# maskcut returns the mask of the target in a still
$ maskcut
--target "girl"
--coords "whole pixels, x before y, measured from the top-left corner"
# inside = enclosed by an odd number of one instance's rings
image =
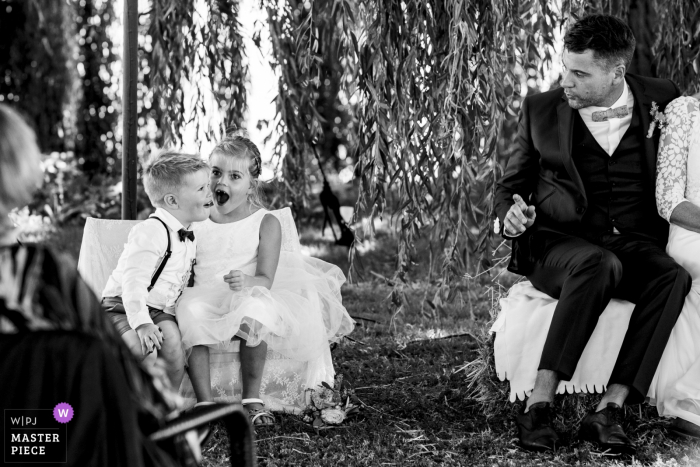
[[[195,285],[185,291],[177,310],[177,316],[188,358],[190,379],[199,405],[213,400],[212,384],[219,400],[237,400],[239,391],[253,423],[257,425],[274,424],[273,414],[264,410],[265,402],[274,409],[297,410],[305,406],[304,390],[317,387],[322,382],[333,384],[334,374],[328,343],[352,332],[354,323],[343,306],[339,289],[345,278],[339,268],[317,259],[305,257],[290,247],[281,247],[297,240],[295,228],[283,229],[277,216],[262,207],[260,192],[261,157],[257,147],[244,136],[228,136],[216,146],[210,158],[211,169],[210,184],[215,203],[209,219],[193,227],[198,243]],[[240,381],[238,377],[238,363],[225,357],[238,354],[240,365]],[[216,375],[212,381],[211,368]],[[217,353],[209,357],[212,349]]]

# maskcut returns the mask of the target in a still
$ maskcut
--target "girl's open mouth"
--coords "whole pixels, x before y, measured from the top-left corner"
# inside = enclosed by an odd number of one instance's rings
[[[213,200],[205,204],[204,205],[205,208],[209,208],[213,206],[214,203]]]
[[[229,200],[230,196],[225,192],[220,190],[216,190],[215,194],[215,198],[218,205],[220,205],[220,206],[224,204]]]

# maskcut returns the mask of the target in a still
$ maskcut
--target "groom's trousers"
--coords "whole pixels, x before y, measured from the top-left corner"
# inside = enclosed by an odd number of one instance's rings
[[[550,231],[540,231],[533,234],[536,262],[533,271],[527,277],[536,288],[558,300],[542,354],[539,369],[555,370],[563,381],[570,380],[585,347],[601,315],[611,298],[617,298],[633,302],[635,306],[621,349],[608,384],[622,384],[630,387],[628,403],[643,402],[673,327],[682,309],[685,297],[691,289],[690,275],[656,244],[637,235],[607,234],[592,241],[578,237]]]

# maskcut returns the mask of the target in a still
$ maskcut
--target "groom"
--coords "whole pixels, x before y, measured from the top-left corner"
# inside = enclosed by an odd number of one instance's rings
[[[559,300],[557,304],[540,361],[535,386],[517,420],[521,447],[532,450],[555,449],[559,439],[552,427],[552,402],[559,380],[569,380],[603,310],[613,296],[636,304],[606,391],[597,407],[582,420],[580,437],[616,452],[634,452],[634,445],[617,422],[625,402],[642,403],[692,282],[687,272],[665,253],[669,224],[657,214],[654,192],[659,129],[653,130],[647,139],[652,119],[650,111],[654,102],[661,110],[681,93],[671,81],[625,74],[636,46],[633,34],[625,22],[611,16],[595,15],[578,20],[566,33],[561,88],[526,98],[521,107],[515,151],[496,189],[495,206],[503,235],[513,239],[509,270],[526,276],[536,288]]]

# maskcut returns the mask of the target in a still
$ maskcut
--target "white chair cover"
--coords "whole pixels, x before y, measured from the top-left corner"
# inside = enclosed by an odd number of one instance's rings
[[[84,230],[78,262],[78,270],[82,277],[98,297],[100,297],[110,275],[117,265],[120,256],[127,241],[131,228],[143,220],[118,220],[87,218]],[[301,247],[294,219],[289,207],[269,212],[280,220],[282,236],[281,251],[300,252]]]
[[[510,384],[510,401],[523,400],[532,392],[542,352],[557,301],[536,289],[528,280],[516,284],[511,288],[506,298],[500,300],[501,309],[490,331],[496,333],[494,352],[496,371],[500,381],[508,380]],[[622,344],[634,306],[631,302],[613,299],[603,312],[579,362],[571,381],[562,381],[557,390],[558,394],[604,392]]]
[[[100,297],[110,275],[116,267],[127,240],[129,232],[133,226],[142,221],[130,220],[116,220],[87,218],[83,235],[78,263],[78,272],[98,297]]]

